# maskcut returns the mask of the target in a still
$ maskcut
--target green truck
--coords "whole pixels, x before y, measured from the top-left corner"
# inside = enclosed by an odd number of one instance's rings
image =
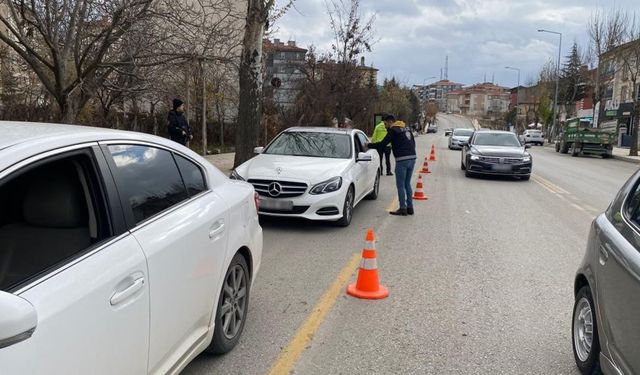
[[[555,143],[555,148],[556,152],[566,153],[570,152],[572,156],[587,155],[599,155],[605,158],[611,157],[614,143],[615,143],[615,134],[601,129],[593,128],[591,119],[583,118],[571,118],[566,121]]]

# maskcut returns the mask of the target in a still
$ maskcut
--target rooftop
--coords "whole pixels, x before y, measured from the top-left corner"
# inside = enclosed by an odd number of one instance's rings
[[[295,41],[287,41],[287,43],[282,42],[278,39],[274,39],[272,43],[269,39],[263,39],[263,48],[268,51],[283,52],[301,52],[306,53],[308,50],[297,46]]]

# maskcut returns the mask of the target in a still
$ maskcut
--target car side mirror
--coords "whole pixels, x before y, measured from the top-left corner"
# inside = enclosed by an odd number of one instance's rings
[[[359,162],[371,162],[373,159],[372,155],[365,152],[360,152],[357,157],[356,161]]]
[[[255,147],[254,149],[254,153],[256,154],[260,154],[264,151],[264,147]]]
[[[524,145],[525,149],[528,149],[532,147],[530,144],[526,144]]]
[[[37,314],[33,305],[26,300],[16,295],[0,291],[0,311],[3,311],[0,315],[0,349],[6,347],[10,346],[30,338],[35,330],[37,325]]]

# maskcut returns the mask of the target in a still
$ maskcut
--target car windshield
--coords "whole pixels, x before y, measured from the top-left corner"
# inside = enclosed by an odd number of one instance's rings
[[[473,131],[474,130],[468,129],[456,129],[453,134],[455,136],[464,136],[468,137],[472,135]]]
[[[285,132],[275,139],[266,149],[263,153],[266,154],[330,158],[346,159],[351,157],[351,147],[350,136],[346,134],[313,132]]]
[[[496,146],[517,147],[522,146],[515,135],[516,134],[506,133],[480,133],[476,135],[473,143],[474,145],[485,146]]]

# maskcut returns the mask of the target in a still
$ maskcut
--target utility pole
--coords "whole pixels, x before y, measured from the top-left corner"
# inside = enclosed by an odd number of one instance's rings
[[[558,56],[556,74],[555,95],[554,99],[553,114],[552,131],[547,133],[548,140],[551,140],[551,136],[552,136],[551,132],[557,132],[556,127],[556,123],[558,100],[559,77],[560,71],[561,48],[562,44],[562,33],[558,32],[541,29],[539,29],[538,32],[544,32],[558,35],[559,37]]]

